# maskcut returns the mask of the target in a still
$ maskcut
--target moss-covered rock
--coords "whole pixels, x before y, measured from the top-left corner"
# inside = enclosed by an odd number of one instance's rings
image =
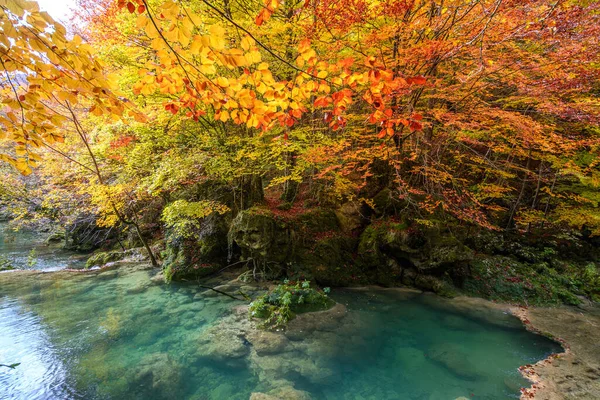
[[[64,235],[64,248],[67,250],[82,252],[90,252],[102,246],[110,246],[116,240],[118,233],[116,229],[100,227],[96,223],[96,217],[93,215],[80,215],[73,223],[66,227]]]
[[[252,259],[258,262],[264,263],[268,262],[277,263],[284,263],[289,260],[292,252],[292,245],[291,230],[287,222],[273,213],[272,211],[264,207],[253,207],[239,213],[233,221],[229,231],[229,238],[233,242],[241,249],[242,259]]]
[[[65,238],[65,231],[63,230],[53,231],[50,235],[49,234],[45,241],[47,245],[48,244],[57,243],[63,241]]]
[[[361,210],[361,205],[356,202],[347,202],[339,208],[335,210],[335,214],[337,218],[340,227],[343,232],[349,233],[354,232],[358,230],[364,225],[365,219],[362,215]]]
[[[199,223],[199,228],[195,229],[190,235],[180,236],[177,232],[168,230],[166,234],[165,249],[162,254],[164,260],[163,265],[164,274],[167,281],[173,280],[201,278],[216,272],[226,264],[229,250],[228,246],[227,231],[231,219],[229,215],[212,214]]]
[[[101,267],[111,262],[117,261],[123,259],[125,256],[125,252],[119,251],[110,251],[106,252],[101,252],[95,253],[91,256],[90,256],[86,262],[86,268]]]
[[[427,275],[417,275],[414,279],[414,286],[427,291],[431,291],[441,296],[451,298],[457,296],[457,292],[452,284],[442,279],[433,276]]]
[[[332,234],[314,238],[314,242],[303,247],[296,249],[296,260],[298,264],[295,270],[297,275],[302,278],[310,278],[322,286],[349,286],[366,283],[365,276],[357,265],[352,255],[357,241],[355,238],[339,234]],[[296,278],[296,276],[291,276],[291,278]]]
[[[249,311],[251,318],[259,318],[263,320],[262,326],[269,328],[283,327],[298,314],[309,312],[322,311],[332,308],[336,303],[328,297],[326,293],[310,287],[310,282],[306,281],[300,282],[292,282],[286,281],[267,293],[259,297],[250,304]]]
[[[372,283],[377,283],[386,286],[394,286],[400,284],[402,279],[403,270],[415,268],[410,258],[411,254],[415,254],[418,250],[411,248],[410,244],[413,239],[405,223],[389,221],[369,225],[360,236],[357,251],[357,264],[368,281]]]

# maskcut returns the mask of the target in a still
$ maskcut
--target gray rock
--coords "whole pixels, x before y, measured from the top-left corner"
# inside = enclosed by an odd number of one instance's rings
[[[271,354],[275,354],[283,352],[289,344],[289,339],[283,334],[266,331],[254,330],[249,332],[246,339],[251,343],[254,349],[259,356]]]

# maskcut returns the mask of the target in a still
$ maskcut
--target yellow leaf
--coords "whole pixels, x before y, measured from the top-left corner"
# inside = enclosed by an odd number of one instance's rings
[[[218,77],[216,80],[217,85],[223,88],[225,88],[229,86],[229,82],[227,78],[223,77]]]
[[[248,36],[247,36],[243,38],[241,42],[241,46],[243,50],[248,51],[255,45],[255,41],[251,38]]]
[[[221,50],[225,48],[225,29],[222,27],[217,25],[213,25],[209,28],[210,34],[210,45],[216,50]]]

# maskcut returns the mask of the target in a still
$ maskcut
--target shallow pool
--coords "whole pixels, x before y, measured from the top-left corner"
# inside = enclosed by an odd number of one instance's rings
[[[453,399],[495,399],[518,398],[520,387],[527,385],[517,370],[520,365],[532,363],[560,350],[555,343],[525,331],[515,318],[485,307],[440,299],[436,296],[390,290],[334,290],[331,296],[346,307],[344,313],[325,324],[298,325],[295,332],[278,333],[278,346],[256,341],[235,325],[248,325],[246,316],[233,318],[235,307],[245,304],[224,297],[200,294],[203,290],[192,284],[157,284],[149,281],[156,271],[129,268],[96,274],[76,273],[0,273],[0,364],[22,363],[14,369],[0,367],[0,399],[249,399],[253,392],[267,393],[279,387],[294,387],[295,392],[316,399]]]

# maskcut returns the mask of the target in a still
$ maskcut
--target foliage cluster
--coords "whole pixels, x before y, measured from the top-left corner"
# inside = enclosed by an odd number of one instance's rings
[[[19,177],[5,169],[1,169],[0,202],[11,205],[24,222],[39,213],[67,222],[82,212],[121,235],[135,234],[154,260],[148,241],[171,229],[189,237],[211,216],[238,212],[263,201],[264,195],[278,197],[288,209],[319,206],[337,209],[348,203],[358,203],[365,220],[379,213],[408,216],[423,226],[456,225],[521,234],[559,236],[579,232],[587,238],[600,234],[600,171],[597,154],[600,147],[600,63],[600,2],[594,1],[435,0],[395,1],[356,0],[226,1],[218,4],[204,0],[78,0],[75,22],[68,28],[54,20],[31,0],[0,1],[0,161],[29,177]],[[208,182],[220,182],[219,199],[202,188]]]
[[[284,327],[297,314],[305,312],[326,310],[331,307],[334,303],[327,295],[330,289],[325,287],[322,291],[312,288],[309,281],[299,281],[293,282],[286,280],[283,284],[277,285],[274,289],[255,300],[250,304],[249,311],[251,318],[260,318],[264,320],[262,324],[263,327],[274,329]]]

